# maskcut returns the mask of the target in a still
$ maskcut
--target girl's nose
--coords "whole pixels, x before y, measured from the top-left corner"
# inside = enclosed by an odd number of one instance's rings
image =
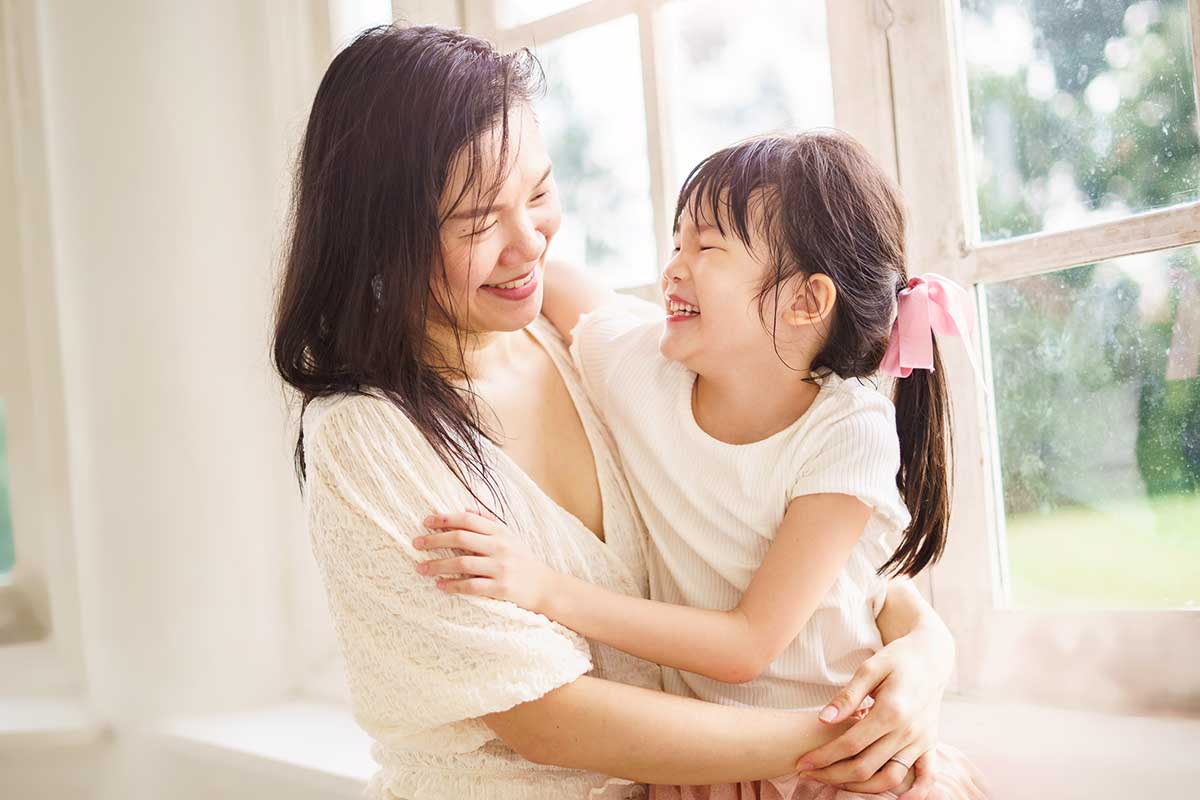
[[[680,254],[678,252],[673,254],[665,266],[662,275],[662,280],[664,287],[670,284],[679,282],[683,279],[686,269]]]

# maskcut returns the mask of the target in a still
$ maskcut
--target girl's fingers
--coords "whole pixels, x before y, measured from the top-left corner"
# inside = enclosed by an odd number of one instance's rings
[[[493,577],[495,573],[495,562],[492,558],[473,556],[461,556],[452,558],[422,562],[417,565],[417,571],[422,574],[435,576],[440,575],[470,575],[488,577]]]
[[[868,781],[875,777],[877,772],[903,747],[904,743],[898,734],[894,733],[879,739],[867,747],[857,756],[850,760],[840,761],[822,769],[804,771],[805,777],[831,785],[839,786],[849,783],[859,783]],[[895,781],[890,788],[899,785],[899,781]]]
[[[462,550],[481,555],[494,555],[498,543],[494,537],[470,531],[456,530],[450,531],[438,531],[425,534],[412,540],[413,545],[417,550],[451,549]]]
[[[431,515],[424,520],[424,525],[432,530],[459,529],[471,531],[486,535],[493,535],[504,532],[504,526],[495,520],[489,519],[472,512],[466,511],[453,513]]]
[[[495,596],[494,581],[488,578],[470,578],[453,580],[443,579],[439,580],[437,584],[438,588],[448,593],[472,595],[491,597]]]
[[[495,522],[500,522],[499,518],[489,510],[485,508],[478,508],[480,509],[468,510],[488,520]]]

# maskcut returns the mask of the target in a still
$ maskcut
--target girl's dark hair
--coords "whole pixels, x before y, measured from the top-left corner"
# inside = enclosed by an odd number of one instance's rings
[[[466,334],[454,326],[453,297],[443,302],[430,288],[445,277],[439,233],[442,222],[470,194],[485,205],[497,192],[504,175],[490,173],[484,139],[491,130],[499,130],[500,164],[508,163],[508,110],[528,101],[544,86],[541,69],[527,49],[503,55],[483,40],[444,28],[385,26],[367,29],[333,59],[318,88],[307,123],[294,180],[290,234],[275,323],[273,361],[284,381],[302,395],[301,413],[313,399],[330,394],[379,392],[405,412],[467,489],[480,483],[498,498],[482,445],[485,434],[473,394],[451,385],[454,378],[469,386],[460,367]],[[436,351],[426,335],[431,319],[454,330],[460,360]],[[463,192],[439,213],[453,163],[462,163],[466,176]],[[302,487],[306,476],[302,429],[294,449],[297,474]]]
[[[810,366],[815,374],[834,372],[844,379],[865,378],[877,373],[889,342],[899,291],[906,286],[905,215],[899,191],[858,143],[842,132],[821,130],[751,139],[712,154],[692,170],[682,188],[675,213],[675,228],[685,210],[716,225],[724,236],[728,228],[750,249],[764,246],[769,269],[758,295],[760,313],[771,296],[778,307],[780,288],[789,280],[823,272],[836,285],[837,297],[826,344]],[[898,548],[879,571],[913,576],[940,557],[945,544],[950,510],[950,414],[941,360],[934,343],[935,370],[914,370],[910,376],[896,381],[894,398],[902,464],[895,480],[913,519]]]

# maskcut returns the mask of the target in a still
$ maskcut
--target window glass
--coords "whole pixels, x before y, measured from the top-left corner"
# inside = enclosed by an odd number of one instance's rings
[[[680,183],[703,157],[746,137],[774,130],[834,125],[833,95],[827,37],[824,0],[782,3],[777,0],[743,0],[731,16],[727,3],[710,0],[669,3],[663,10],[667,39],[667,89],[671,94],[674,173]]]
[[[961,0],[963,51],[967,68],[973,159],[981,237],[990,240],[1077,227],[1196,199],[1200,159],[1186,0]]]
[[[552,248],[554,254],[598,270],[614,287],[651,283],[658,274],[650,195],[645,116],[636,18],[631,15],[557,39],[537,50],[547,77],[547,93],[538,105],[539,119],[553,163],[565,220]]]
[[[1011,604],[1031,608],[1193,608],[1200,599],[1200,352],[1200,248],[1190,247],[1129,257],[985,286],[1002,479]]]

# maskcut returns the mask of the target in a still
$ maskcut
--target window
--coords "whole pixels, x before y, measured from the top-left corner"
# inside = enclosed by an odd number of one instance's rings
[[[507,48],[527,45],[538,55],[547,76],[547,93],[537,108],[560,189],[565,221],[556,241],[556,254],[596,269],[615,287],[653,285],[669,250],[675,198],[685,176],[701,158],[744,137],[778,129],[834,125],[833,83],[825,1],[790,3],[777,0],[747,0],[731,18],[726,4],[710,0],[576,2],[505,0],[467,3],[467,27]]]
[[[1196,318],[1200,206],[1197,199],[1197,136],[1192,5],[1184,2],[1043,2],[1039,0],[961,0],[889,16],[887,27],[898,167],[910,209],[911,269],[944,273],[975,289],[989,388],[979,387],[962,352],[949,347],[947,367],[956,417],[955,514],[946,556],[932,573],[933,600],[959,641],[959,688],[966,693],[1149,711],[1194,707],[1200,682],[1193,670],[1153,665],[1196,663],[1200,615],[1195,613],[1200,556],[1196,519],[1200,518]]]

